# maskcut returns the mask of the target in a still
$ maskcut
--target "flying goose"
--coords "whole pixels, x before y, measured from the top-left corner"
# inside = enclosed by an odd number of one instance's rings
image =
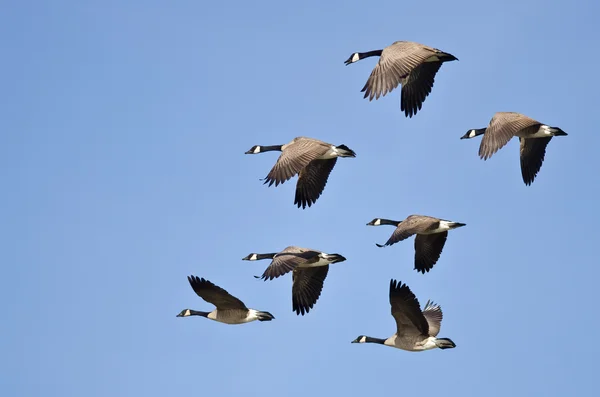
[[[519,137],[520,143],[520,161],[523,181],[528,186],[532,184],[542,166],[544,160],[546,148],[553,136],[564,136],[569,135],[561,129],[543,124],[522,114],[514,112],[496,112],[487,128],[469,130],[461,139],[467,139],[484,134],[479,149],[479,157],[486,160],[503,147],[515,136]]]
[[[397,41],[382,50],[376,50],[363,53],[355,52],[344,63],[349,65],[367,57],[381,56],[361,92],[365,92],[364,98],[369,97],[369,101],[384,96],[401,84],[401,111],[405,112],[406,117],[411,117],[416,114],[431,91],[434,84],[435,77],[443,62],[459,60],[450,54],[422,44],[406,41]]]
[[[460,223],[422,215],[410,215],[403,221],[399,221],[377,218],[366,224],[369,226],[392,225],[397,227],[385,245],[375,244],[379,247],[389,246],[406,239],[415,234],[415,265],[414,269],[423,273],[428,272],[437,263],[446,242],[448,231],[466,225],[465,223]]]
[[[355,157],[356,153],[344,145],[336,146],[316,139],[305,137],[296,137],[289,143],[282,145],[265,146],[255,145],[244,154],[256,154],[271,151],[278,151],[282,152],[274,166],[265,179],[264,184],[269,183],[270,187],[273,183],[278,186],[299,173],[299,177],[297,183],[294,204],[304,209],[314,204],[323,192],[329,176],[337,161],[337,157]]]
[[[407,285],[392,279],[390,283],[389,297],[391,306],[391,313],[396,322],[397,332],[392,336],[386,339],[375,338],[362,335],[357,337],[352,343],[376,343],[409,351],[422,351],[436,348],[445,349],[457,347],[450,338],[436,338],[440,330],[443,315],[441,307],[427,300],[425,308],[421,311],[419,302]]]
[[[227,291],[215,285],[210,281],[193,276],[188,276],[188,280],[195,293],[204,300],[216,306],[216,309],[211,312],[196,311],[191,309],[185,309],[178,314],[177,317],[197,316],[202,316],[215,321],[227,324],[241,324],[251,322],[256,320],[263,321],[271,321],[275,317],[268,312],[248,309],[242,301],[228,293]]]
[[[346,258],[338,254],[328,254],[321,251],[293,246],[289,246],[278,253],[272,253],[262,254],[252,253],[243,258],[243,260],[256,261],[254,260],[273,259],[261,277],[255,276],[264,280],[271,280],[292,271],[292,297],[293,309],[298,315],[308,313],[317,301],[321,293],[324,281],[327,276],[330,264],[346,261]]]

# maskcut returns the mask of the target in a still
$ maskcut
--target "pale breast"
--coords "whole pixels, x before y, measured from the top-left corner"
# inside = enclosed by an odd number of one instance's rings
[[[216,316],[215,320],[223,323],[230,324],[241,324],[256,320],[256,316],[248,316],[248,311],[241,309],[234,309],[230,310],[217,310]]]
[[[433,343],[433,347],[429,347],[429,338],[424,338],[420,335],[398,337],[396,334],[385,340],[384,345],[385,345],[407,351],[421,351],[430,349],[436,346]]]

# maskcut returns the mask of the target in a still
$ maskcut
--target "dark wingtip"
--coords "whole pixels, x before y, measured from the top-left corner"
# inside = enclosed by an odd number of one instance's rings
[[[382,244],[375,243],[376,246],[382,248],[386,246],[384,245],[380,245]]]
[[[423,265],[420,265],[418,268],[416,264],[415,265],[414,270],[418,271],[416,272],[421,272],[423,275],[427,273],[431,270],[433,266],[432,267],[428,267]]]

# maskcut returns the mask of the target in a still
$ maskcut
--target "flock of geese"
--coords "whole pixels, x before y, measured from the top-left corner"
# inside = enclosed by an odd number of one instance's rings
[[[456,56],[416,42],[398,41],[384,49],[352,54],[345,62],[346,66],[372,56],[379,56],[379,60],[361,91],[368,100],[378,99],[401,85],[400,109],[410,118],[417,114],[432,89],[435,77],[444,62],[457,60]],[[257,154],[272,151],[282,152],[264,180],[264,184],[279,186],[298,174],[294,204],[304,209],[316,203],[323,192],[329,177],[339,158],[356,157],[356,153],[345,145],[335,145],[307,137],[297,137],[285,144],[267,146],[255,145],[245,154]],[[471,129],[460,139],[470,139],[483,134],[479,149],[479,157],[486,160],[508,143],[514,136],[520,139],[520,158],[522,177],[525,185],[531,185],[540,170],[545,156],[546,148],[552,137],[567,135],[562,129],[544,124],[522,114],[513,112],[498,112],[492,118],[487,128]],[[387,339],[382,339],[361,335],[351,343],[376,343],[409,351],[421,351],[436,348],[444,349],[457,347],[450,338],[438,338],[443,314],[440,306],[428,301],[422,310],[417,298],[407,285],[392,279],[389,288],[389,299],[392,315],[396,322],[396,333]],[[254,261],[267,259],[272,260],[259,279],[271,280],[292,272],[292,309],[298,315],[306,315],[313,307],[319,298],[331,264],[346,261],[345,256],[290,245],[277,253],[250,253],[243,260]],[[439,259],[447,239],[448,231],[465,226],[466,224],[433,217],[414,214],[401,221],[377,218],[366,224],[372,226],[390,225],[396,228],[385,244],[377,244],[378,248],[389,246],[414,236],[414,270],[424,274],[432,269]],[[196,294],[217,308],[209,312],[184,309],[177,317],[200,316],[227,324],[240,324],[256,321],[269,321],[275,319],[271,313],[248,308],[243,302],[204,278],[189,276],[188,281]]]

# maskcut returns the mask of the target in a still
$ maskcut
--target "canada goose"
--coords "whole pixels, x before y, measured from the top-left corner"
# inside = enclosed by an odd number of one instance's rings
[[[496,112],[487,128],[469,130],[461,139],[467,139],[484,134],[479,149],[479,157],[486,160],[504,146],[515,136],[519,137],[520,143],[520,161],[523,181],[528,186],[532,184],[542,166],[544,160],[546,148],[553,136],[564,136],[569,135],[561,129],[543,124],[522,114],[514,112]]]
[[[308,313],[317,301],[321,293],[324,281],[327,276],[330,264],[346,261],[346,258],[338,254],[329,254],[316,250],[294,246],[289,246],[278,253],[271,253],[263,254],[251,253],[242,259],[252,261],[266,259],[273,259],[261,277],[255,276],[264,280],[271,280],[292,271],[292,279],[293,283],[292,290],[292,297],[293,309],[298,315]]]
[[[423,273],[428,272],[435,265],[439,258],[446,242],[448,231],[466,225],[465,223],[460,223],[422,215],[410,215],[403,221],[396,221],[385,219],[377,218],[366,224],[370,226],[391,225],[396,226],[396,229],[388,240],[384,245],[376,244],[379,247],[389,246],[406,239],[415,234],[415,265],[414,269]]]
[[[289,143],[282,145],[265,146],[255,145],[245,154],[256,154],[271,151],[281,151],[282,153],[265,179],[265,184],[278,186],[291,178],[299,173],[296,189],[294,204],[304,209],[314,204],[323,192],[329,176],[337,161],[337,157],[355,157],[356,153],[344,145],[336,146],[316,139],[305,137],[296,137]]]
[[[455,56],[431,47],[414,42],[404,41],[397,41],[382,50],[376,50],[363,53],[355,52],[344,63],[349,65],[367,57],[381,56],[361,92],[365,92],[364,98],[369,97],[369,101],[384,96],[401,84],[401,111],[405,112],[406,117],[411,117],[416,114],[431,91],[434,84],[435,77],[441,66],[445,62],[458,60]]]
[[[392,279],[390,283],[389,297],[392,315],[396,321],[397,331],[394,335],[386,339],[375,338],[362,335],[356,338],[352,343],[376,343],[409,351],[422,351],[436,348],[445,349],[457,347],[450,338],[436,338],[440,330],[443,315],[441,307],[428,300],[422,312],[419,302],[407,285]]]
[[[215,285],[209,281],[192,275],[188,276],[188,280],[195,293],[204,300],[216,306],[216,309],[211,312],[205,312],[186,309],[180,312],[176,317],[198,316],[202,316],[215,321],[227,324],[241,324],[251,322],[256,320],[263,321],[271,321],[275,317],[268,312],[248,309],[242,301],[228,293],[227,291]]]

